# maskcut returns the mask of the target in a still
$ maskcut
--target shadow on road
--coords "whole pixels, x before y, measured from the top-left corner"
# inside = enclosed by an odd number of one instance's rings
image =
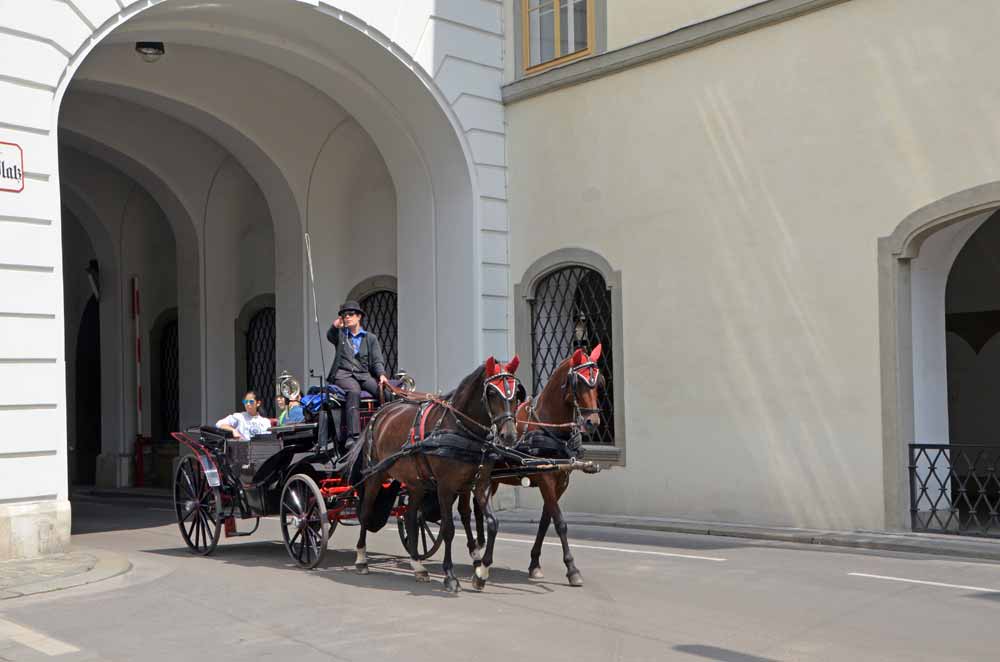
[[[772,658],[766,658],[708,645],[677,645],[672,648],[677,651],[711,660],[715,662],[780,662]]]
[[[199,558],[206,562],[251,568],[267,568],[311,574],[317,578],[340,584],[421,596],[453,597],[442,589],[441,553],[425,564],[431,575],[431,583],[416,581],[408,558],[402,555],[398,556],[368,552],[369,575],[361,575],[355,570],[355,551],[329,548],[320,566],[312,570],[304,570],[292,562],[281,541],[255,541],[253,542],[222,544],[209,556]],[[549,594],[556,587],[574,590],[563,582],[529,579],[527,572],[493,566],[485,593]],[[140,550],[146,553],[179,558],[198,558],[182,545],[178,547]],[[473,569],[470,564],[456,562],[455,570],[464,591],[473,591],[471,580]]]

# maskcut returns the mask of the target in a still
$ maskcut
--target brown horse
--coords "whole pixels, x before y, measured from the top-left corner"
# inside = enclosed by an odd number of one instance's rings
[[[367,446],[371,467],[384,462],[389,465],[366,478],[359,513],[360,535],[357,547],[356,567],[360,573],[367,574],[366,540],[367,526],[379,491],[386,477],[405,483],[410,498],[405,520],[411,564],[417,581],[429,581],[429,574],[418,558],[417,539],[417,516],[427,489],[435,488],[441,513],[440,532],[445,548],[443,565],[445,590],[459,592],[460,586],[453,569],[451,544],[454,536],[453,505],[458,494],[472,494],[490,522],[483,570],[477,569],[474,581],[477,589],[485,585],[498,526],[488,501],[489,478],[495,458],[489,451],[490,442],[509,447],[517,441],[515,415],[519,383],[514,375],[519,362],[516,355],[509,364],[500,364],[492,357],[464,379],[456,389],[443,400],[427,395],[421,402],[399,401],[384,406],[366,429],[362,440]],[[425,439],[425,430],[433,438],[433,433],[455,433],[464,446],[447,456],[420,451],[391,460],[405,445]]]
[[[604,381],[597,365],[602,349],[598,344],[588,356],[580,349],[558,365],[538,397],[525,402],[518,408],[516,416],[520,441],[517,448],[523,450],[540,446],[538,454],[543,457],[573,458],[579,453],[580,433],[592,434],[600,424],[600,412],[596,393]],[[557,503],[568,487],[570,474],[566,472],[537,473],[529,476],[530,484],[540,490],[544,503],[537,534],[530,556],[529,576],[534,579],[543,578],[540,561],[541,548],[549,526],[552,521],[560,538],[569,584],[582,587],[582,575],[576,567],[567,538],[568,527]],[[483,543],[482,520],[478,500],[475,505],[478,535],[474,542],[472,535],[468,499],[463,499],[458,506],[468,540],[470,553],[477,564]],[[501,478],[492,482],[491,494],[495,493],[499,484],[522,485],[521,478]]]

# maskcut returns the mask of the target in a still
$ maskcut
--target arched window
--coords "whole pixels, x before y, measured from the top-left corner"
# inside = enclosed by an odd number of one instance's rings
[[[359,302],[365,313],[364,327],[368,332],[373,333],[378,337],[382,347],[386,364],[386,370],[390,376],[396,373],[398,360],[397,295],[394,291],[385,289],[372,292],[362,298]]]
[[[246,336],[246,376],[247,390],[253,390],[262,404],[263,415],[270,416],[275,413],[273,404],[275,384],[275,331],[276,315],[274,307],[266,307],[256,312],[250,320]]]
[[[556,366],[578,348],[589,350],[599,343],[604,347],[598,364],[606,380],[606,387],[599,392],[602,424],[596,432],[583,440],[588,447],[588,457],[624,462],[624,427],[621,413],[621,395],[617,392],[616,383],[620,376],[615,370],[622,355],[615,341],[620,342],[621,319],[620,272],[613,271],[599,255],[579,249],[563,249],[539,260],[526,272],[524,282],[516,286],[517,344],[519,355],[530,356],[530,376],[526,381],[536,394],[543,388]]]

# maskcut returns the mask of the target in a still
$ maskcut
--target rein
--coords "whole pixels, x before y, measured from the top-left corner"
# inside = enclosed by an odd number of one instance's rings
[[[407,391],[396,387],[390,384],[385,384],[386,388],[392,393],[403,401],[413,404],[419,404],[425,402],[431,402],[441,407],[455,416],[456,420],[462,419],[478,428],[485,434],[491,433],[491,427],[485,426],[463,412],[454,407],[449,401],[445,400],[434,394],[425,392]]]

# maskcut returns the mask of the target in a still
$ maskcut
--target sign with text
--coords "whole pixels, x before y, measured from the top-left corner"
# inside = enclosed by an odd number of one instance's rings
[[[24,169],[23,152],[20,146],[12,143],[0,142],[0,191],[21,192],[24,187]]]

